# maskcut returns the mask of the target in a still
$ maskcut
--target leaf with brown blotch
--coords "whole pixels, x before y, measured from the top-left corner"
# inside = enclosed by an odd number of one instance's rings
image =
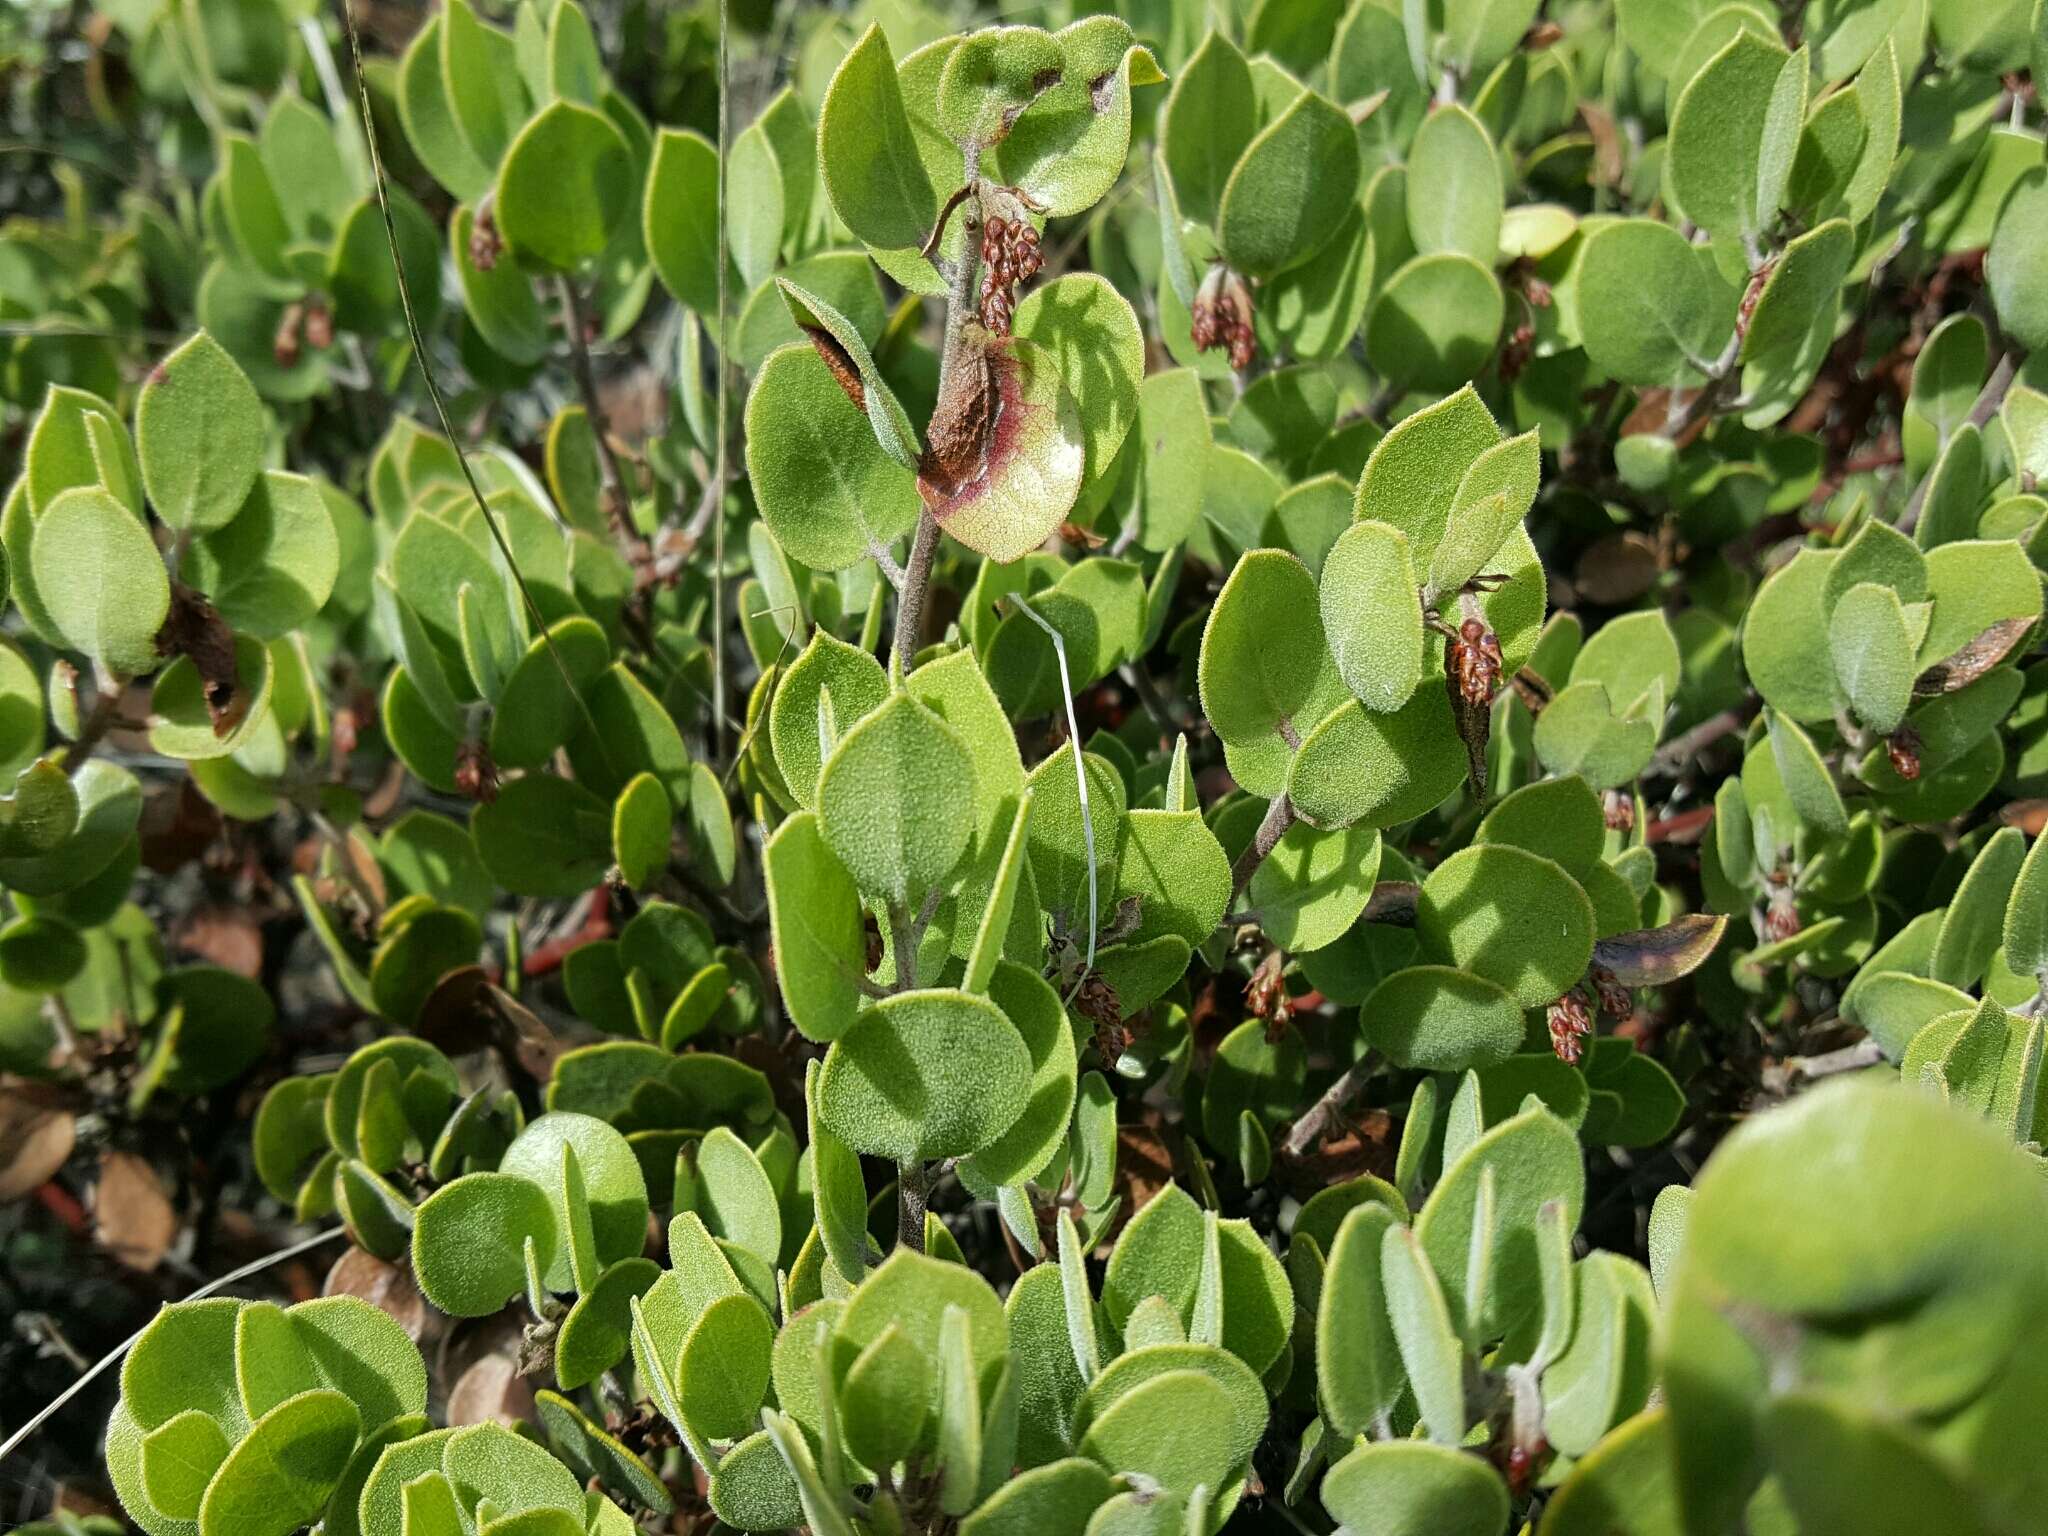
[[[10,1201],[28,1194],[56,1175],[67,1161],[75,1145],[75,1119],[70,1111],[57,1105],[40,1102],[34,1090],[10,1086],[0,1093],[0,1202]]]
[[[1011,562],[1039,547],[1067,518],[1079,493],[1083,472],[1084,448],[1076,403],[1050,359],[1036,345],[1020,338],[994,338],[975,325],[962,340],[963,358],[952,370],[932,421],[917,483],[923,502],[944,530],[968,547],[999,563]]]
[[[835,380],[857,409],[865,413],[867,408],[865,385],[847,348],[821,325],[800,326]]]
[[[2017,644],[2034,627],[2035,619],[2016,617],[1993,624],[1949,656],[1925,669],[1915,681],[1913,691],[1916,696],[1925,697],[1957,692],[1979,679],[2003,661]]]
[[[1672,982],[1694,971],[1710,956],[1727,926],[1727,915],[1688,914],[1659,927],[1616,934],[1595,943],[1592,964],[1604,968],[1625,986],[1656,986]]]
[[[110,1149],[102,1154],[94,1206],[96,1240],[125,1266],[145,1273],[157,1267],[177,1235],[181,1223],[151,1163],[135,1153]]]
[[[830,304],[781,276],[775,280],[787,311],[851,402],[868,417],[879,445],[891,459],[915,472],[922,449],[912,422],[881,373],[868,346],[856,326]]]

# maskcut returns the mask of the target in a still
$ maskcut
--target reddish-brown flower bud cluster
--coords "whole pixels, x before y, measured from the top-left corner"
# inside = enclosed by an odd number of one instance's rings
[[[503,241],[496,225],[492,205],[487,201],[476,211],[468,241],[468,254],[471,266],[479,273],[493,270],[504,249]]]
[[[304,336],[307,343],[316,350],[324,350],[332,345],[334,340],[334,330],[332,314],[324,299],[316,295],[307,301],[305,313]]]
[[[1618,1023],[1626,1021],[1634,1013],[1634,999],[1632,991],[1607,967],[1597,964],[1590,967],[1588,977],[1598,998],[1601,1010]]]
[[[330,749],[334,768],[337,774],[344,772],[364,733],[375,728],[378,722],[377,695],[368,689],[360,686],[346,689],[344,698],[334,710],[330,730]]]
[[[1603,812],[1605,824],[1609,829],[1625,833],[1632,831],[1636,823],[1636,803],[1633,795],[1620,789],[1609,789],[1603,795]]]
[[[1550,1451],[1547,1442],[1539,1438],[1533,1446],[1512,1445],[1507,1448],[1501,1470],[1513,1497],[1519,1499],[1525,1497],[1533,1483],[1540,1464]]]
[[[1456,635],[1447,646],[1447,667],[1461,701],[1469,707],[1478,708],[1488,705],[1499,685],[1504,668],[1504,657],[1496,634],[1482,620],[1468,617],[1461,622]]]
[[[1097,1050],[1106,1065],[1114,1067],[1134,1037],[1125,1022],[1120,998],[1112,984],[1098,972],[1091,971],[1082,982],[1074,1000],[1074,1010],[1095,1024],[1094,1038]]]
[[[1901,723],[1886,740],[1885,745],[1888,761],[1897,778],[1909,782],[1916,781],[1922,772],[1921,753],[1924,744],[1917,730],[1910,723]]]
[[[1220,263],[1211,266],[1197,292],[1192,308],[1190,337],[1198,352],[1226,347],[1232,368],[1240,372],[1249,367],[1257,353],[1250,290],[1240,276]]]
[[[1499,374],[1503,381],[1511,383],[1518,378],[1532,357],[1535,334],[1533,324],[1525,321],[1515,327],[1501,346],[1498,364]]]
[[[1576,985],[1548,1007],[1547,1024],[1553,1050],[1558,1058],[1568,1064],[1577,1064],[1583,1056],[1586,1038],[1590,1035],[1593,1025],[1593,1014],[1584,990]]]
[[[289,368],[295,365],[300,355],[303,324],[303,305],[294,302],[284,307],[273,340],[273,358],[280,368]]]
[[[1739,305],[1737,323],[1738,334],[1746,334],[1751,320],[1761,296],[1776,265],[1776,258],[1771,258],[1758,267],[1751,277]]]
[[[301,355],[302,345],[309,345],[317,351],[331,347],[334,339],[332,315],[323,297],[314,295],[305,300],[288,303],[281,314],[279,324],[273,338],[273,357],[279,367],[288,368],[295,366]]]
[[[466,741],[457,747],[454,768],[454,781],[458,792],[466,798],[481,803],[490,803],[497,798],[499,783],[497,767],[482,741]]]
[[[1265,1021],[1267,1043],[1277,1044],[1284,1036],[1292,1018],[1292,1005],[1283,980],[1284,954],[1277,949],[1270,952],[1254,971],[1245,989],[1246,1006],[1251,1015]]]
[[[1789,884],[1774,883],[1770,886],[1763,924],[1763,936],[1767,941],[1778,942],[1796,935],[1803,927],[1792,888]]]
[[[1027,218],[990,215],[983,225],[981,248],[983,274],[980,295],[980,316],[982,324],[992,333],[1010,335],[1015,308],[1017,288],[1037,274],[1044,265],[1039,233]]]

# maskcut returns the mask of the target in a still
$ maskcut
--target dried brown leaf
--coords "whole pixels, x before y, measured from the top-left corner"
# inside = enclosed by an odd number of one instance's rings
[[[211,904],[194,909],[176,928],[174,940],[178,948],[216,966],[254,980],[260,978],[263,961],[263,945],[261,925],[246,907]]]
[[[450,970],[439,979],[423,1005],[415,1027],[418,1034],[449,1055],[462,1055],[489,1046],[496,1020],[489,998],[490,982],[481,965],[467,965]]]
[[[489,1422],[495,1422],[510,1427],[535,1416],[535,1402],[532,1388],[519,1373],[516,1360],[504,1354],[488,1354],[467,1367],[448,1395],[447,1422],[450,1427]]]
[[[1925,669],[1915,681],[1913,693],[1923,697],[1957,692],[1983,676],[1999,664],[2032,628],[2035,621],[2027,618],[2011,618],[1992,625],[1949,656]]]
[[[94,1205],[95,1234],[98,1242],[126,1266],[144,1272],[155,1269],[179,1233],[179,1218],[152,1165],[136,1153],[111,1148],[101,1155]]]
[[[540,1084],[551,1080],[555,1061],[579,1042],[560,1037],[534,1012],[501,988],[489,985],[483,994],[489,1005],[513,1036],[513,1051],[521,1067]]]
[[[201,857],[222,833],[225,823],[220,811],[198,791],[190,777],[183,777],[174,788],[168,786],[150,793],[144,801],[138,831],[142,864],[155,874],[168,875]]]
[[[62,1168],[75,1146],[75,1119],[68,1109],[39,1101],[30,1091],[10,1087],[0,1091],[0,1202],[18,1199],[42,1185]]]
[[[1380,881],[1375,886],[1362,915],[1362,921],[1408,927],[1414,925],[1419,898],[1420,884],[1410,881]]]
[[[416,1344],[439,1329],[439,1315],[430,1309],[416,1286],[408,1265],[388,1262],[350,1245],[332,1267],[322,1284],[322,1296],[350,1295],[373,1304],[396,1321]]]
[[[1660,572],[1657,546],[1642,532],[1632,530],[1599,538],[1582,552],[1575,570],[1575,583],[1581,596],[1604,607],[1630,603],[1648,591]]]
[[[1617,934],[1596,942],[1592,963],[1607,970],[1622,984],[1629,987],[1662,985],[1686,976],[1706,961],[1721,938],[1727,924],[1727,916],[1692,913],[1659,927]]]
[[[1999,818],[2002,824],[2019,827],[2030,839],[2041,835],[2048,827],[2048,799],[2034,798],[2010,802],[1999,810]]]

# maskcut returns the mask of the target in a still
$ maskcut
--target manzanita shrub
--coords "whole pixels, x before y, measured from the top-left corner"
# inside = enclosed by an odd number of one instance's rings
[[[424,11],[255,0],[127,0],[10,12],[0,25],[15,142],[0,147],[0,594],[0,1255],[8,1483],[47,1536],[601,1536],[725,1530],[840,1536],[1200,1536],[1227,1528],[1384,1536],[1804,1536],[2048,1532],[2047,854],[2048,153],[2032,70],[2048,65],[2048,7],[2025,0],[1317,0],[1034,7],[452,0]],[[24,1424],[109,1347],[119,1393]],[[241,1293],[181,1299],[235,1262]]]

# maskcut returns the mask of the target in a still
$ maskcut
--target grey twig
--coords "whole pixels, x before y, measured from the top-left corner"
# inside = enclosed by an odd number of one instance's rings
[[[1284,1160],[1300,1160],[1319,1142],[1330,1127],[1363,1091],[1377,1064],[1376,1053],[1369,1051],[1337,1078],[1308,1110],[1296,1120],[1280,1144],[1279,1153]]]
[[[1290,798],[1284,792],[1272,801],[1250,844],[1239,857],[1233,868],[1232,904],[1242,896],[1258,868],[1270,854],[1296,819]]]
[[[1999,410],[2017,374],[2018,362],[2017,353],[2009,350],[2001,356],[1972,407],[1966,422],[1982,429]],[[1897,526],[1900,532],[1911,533],[1916,527],[1934,477],[1932,467],[1913,489]]]

